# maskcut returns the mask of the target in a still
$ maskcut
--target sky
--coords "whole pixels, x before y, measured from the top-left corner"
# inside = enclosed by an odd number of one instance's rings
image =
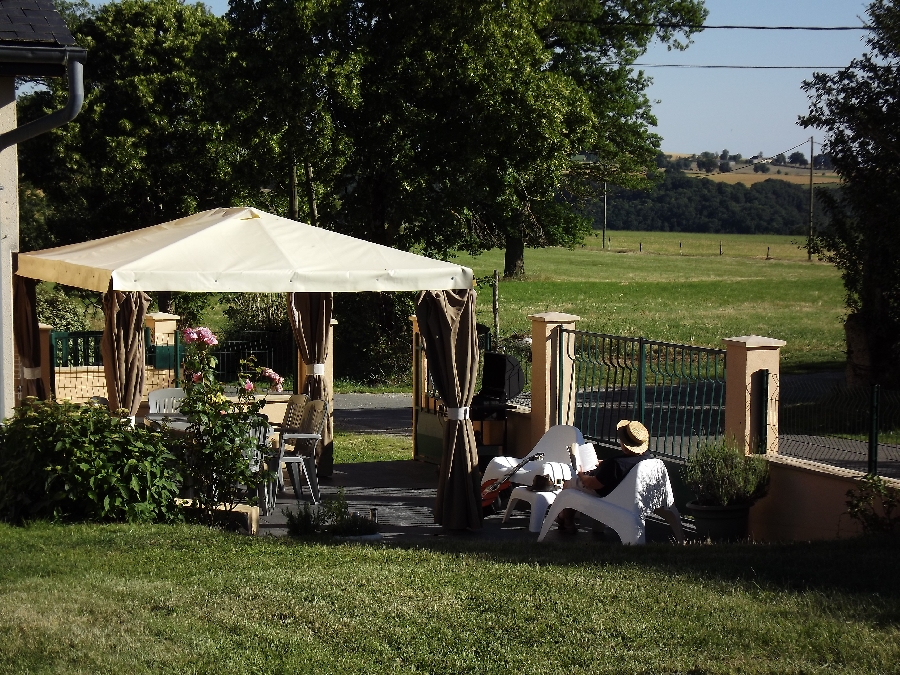
[[[822,132],[801,128],[796,122],[809,108],[807,96],[801,89],[802,81],[811,77],[814,70],[765,70],[644,68],[654,81],[648,91],[658,123],[656,131],[663,137],[662,150],[672,153],[695,153],[727,150],[749,157],[761,151],[768,157],[805,143],[799,150],[808,155],[809,136],[821,140]],[[677,64],[844,67],[866,50],[865,31],[828,32],[794,31],[706,30],[695,37],[694,42],[685,52],[668,50],[657,42],[638,62],[650,64]],[[863,22],[868,1],[858,0],[705,0],[709,14],[705,25],[830,26],[857,26]]]
[[[821,133],[797,126],[797,117],[808,112],[808,100],[801,88],[802,80],[810,78],[815,69],[788,70],[688,69],[682,68],[643,68],[655,80],[648,91],[658,123],[655,131],[663,137],[662,150],[671,153],[695,153],[727,150],[749,157],[761,152],[768,157],[798,146],[807,155],[810,135],[821,141]],[[826,32],[798,31],[707,30],[695,37],[692,45],[684,52],[668,51],[664,45],[655,43],[638,62],[649,64],[671,64],[844,67],[865,51],[865,31]],[[863,23],[868,0],[706,0],[708,25],[824,26],[857,26]],[[227,0],[206,0],[206,4],[217,14],[224,14],[229,6]]]

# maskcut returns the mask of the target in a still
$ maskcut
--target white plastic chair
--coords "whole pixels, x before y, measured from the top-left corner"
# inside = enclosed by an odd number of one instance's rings
[[[557,425],[548,429],[528,455],[544,453],[544,460],[526,463],[510,480],[512,484],[531,485],[536,475],[549,475],[554,482],[561,482],[572,477],[571,465],[568,450],[573,443],[582,446],[585,442],[581,430],[569,425]],[[489,462],[482,478],[482,483],[492,480],[499,480],[508,474],[521,460],[511,457],[496,457]]]
[[[644,544],[646,540],[646,517],[653,512],[662,516],[672,528],[678,543],[684,542],[679,513],[675,506],[672,490],[665,465],[660,459],[647,459],[639,463],[627,474],[625,478],[607,497],[601,498],[592,492],[574,488],[564,489],[557,495],[544,520],[538,540],[543,541],[562,509],[570,508],[580,512],[614,529],[624,544]]]
[[[559,490],[545,491],[533,491],[525,486],[520,486],[513,489],[510,495],[504,515],[503,522],[507,522],[512,511],[519,501],[525,501],[531,505],[531,513],[528,531],[536,533],[540,531],[547,512],[560,492]],[[576,449],[578,466],[583,470],[589,470],[597,466],[598,460],[594,446],[590,443],[584,443]],[[552,472],[560,465],[552,462],[549,468]],[[554,481],[554,474],[547,473],[550,477]]]
[[[179,412],[181,400],[185,398],[185,392],[183,388],[164,388],[148,392],[149,413],[148,420],[160,420],[164,419],[177,420],[184,420],[187,418]]]

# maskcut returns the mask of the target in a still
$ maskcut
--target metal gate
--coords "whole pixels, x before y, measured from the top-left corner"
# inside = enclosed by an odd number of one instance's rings
[[[582,431],[586,438],[602,445],[617,447],[616,424],[621,419],[639,420],[649,429],[652,449],[660,457],[684,460],[699,443],[708,438],[719,438],[724,432],[725,386],[725,350],[700,347],[560,328],[557,370],[558,384],[558,420],[569,420]]]

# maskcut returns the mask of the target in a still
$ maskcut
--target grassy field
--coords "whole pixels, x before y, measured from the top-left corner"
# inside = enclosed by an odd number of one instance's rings
[[[583,247],[572,250],[558,248],[526,251],[526,280],[500,282],[500,318],[502,334],[531,332],[528,315],[548,311],[568,312],[582,317],[577,326],[586,330],[720,348],[723,337],[755,334],[786,340],[782,355],[783,370],[788,371],[842,367],[844,359],[843,320],[843,286],[834,266],[807,260],[795,237],[760,235],[717,235],[611,231],[611,250],[603,251],[599,236],[590,238]],[[478,277],[503,268],[503,251],[495,250],[477,257],[459,256],[460,263],[473,267]],[[491,326],[490,289],[483,286],[478,308],[478,320]],[[718,255],[721,240],[724,255]],[[767,248],[772,259],[765,260]]]
[[[207,673],[219,675],[251,673],[725,673],[896,673],[900,668],[900,578],[896,573],[898,541],[853,540],[793,545],[716,545],[623,547],[594,540],[588,535],[552,545],[491,543],[472,537],[436,537],[421,545],[347,545],[245,537],[192,526],[59,526],[38,524],[23,529],[0,525],[0,674]]]
[[[708,174],[704,172],[684,172],[688,175],[730,184],[742,183],[748,186],[769,179],[783,180],[790,183],[807,186],[809,185],[809,171],[787,167],[772,167],[770,173],[756,173],[750,168],[743,168],[738,171]],[[832,171],[813,171],[813,185],[836,184],[840,182],[839,176]],[[780,170],[781,174],[776,173]]]

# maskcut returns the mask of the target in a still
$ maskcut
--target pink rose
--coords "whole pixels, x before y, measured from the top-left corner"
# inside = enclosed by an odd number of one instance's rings
[[[197,372],[192,375],[191,378],[194,383],[199,383],[202,379],[202,373]]]
[[[190,344],[197,340],[197,334],[195,329],[189,328],[184,328],[182,332],[183,340],[186,343]]]
[[[243,385],[243,388],[247,391],[251,391],[255,388],[253,382],[248,379]]]

